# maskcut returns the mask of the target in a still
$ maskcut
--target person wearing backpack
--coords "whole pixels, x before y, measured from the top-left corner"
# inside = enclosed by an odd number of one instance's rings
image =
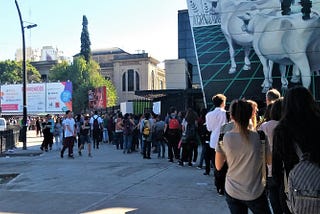
[[[154,136],[156,147],[157,145],[158,158],[164,158],[165,156],[165,147],[164,134],[164,130],[165,124],[163,120],[162,121],[160,115],[156,115],[155,119],[156,119],[153,130],[154,130]]]
[[[149,112],[146,112],[144,115],[144,119],[142,119],[141,123],[140,132],[142,133],[143,147],[143,152],[142,152],[144,160],[145,159],[151,159],[151,151],[152,133],[153,121]]]
[[[268,147],[261,143],[259,134],[255,131],[249,129],[249,120],[252,115],[252,107],[250,103],[245,100],[232,100],[230,107],[230,113],[231,119],[234,123],[231,130],[225,133],[222,141],[216,144],[215,165],[217,170],[221,171],[227,162],[228,169],[225,181],[225,197],[231,214],[232,213],[248,213],[248,208],[255,214],[271,214],[271,212],[265,191],[265,188],[263,180],[264,168],[263,166],[267,161],[266,157],[270,157],[267,162],[271,161],[270,151],[266,151],[268,155],[263,156],[262,151]]]
[[[320,188],[320,178],[319,174],[320,158],[319,128],[320,120],[320,109],[309,90],[301,86],[296,86],[288,90],[284,96],[282,108],[282,116],[278,124],[274,130],[273,140],[272,161],[272,175],[275,181],[280,187],[280,196],[281,204],[285,213],[308,213],[309,214],[320,213],[320,200],[319,196]],[[299,155],[297,154],[300,149],[304,156],[304,161],[299,161]],[[302,169],[300,169],[301,164],[306,166]],[[310,197],[309,193],[317,193]],[[287,185],[289,192],[285,191]],[[292,198],[287,198],[287,195],[292,196]],[[291,212],[288,208],[291,207]],[[286,185],[289,180],[290,182]]]
[[[124,146],[123,153],[131,153],[132,142],[133,134],[133,130],[135,125],[133,119],[132,119],[130,114],[128,113],[127,112],[124,116],[123,121],[123,142]]]
[[[168,156],[169,162],[173,162],[173,158],[180,159],[180,150],[178,147],[179,142],[181,138],[181,122],[178,117],[177,113],[177,109],[174,107],[170,107],[169,115],[166,117],[165,122],[165,129],[164,129],[167,141],[168,147]]]
[[[92,136],[93,144],[93,148],[95,148],[99,149],[99,144],[102,139],[103,121],[101,117],[99,116],[97,111],[95,111],[93,116],[91,117],[89,122],[91,125]]]
[[[179,161],[179,165],[182,166],[184,165],[184,162],[188,162],[188,166],[193,166],[192,161],[192,157],[193,149],[197,143],[197,123],[198,115],[190,108],[189,107],[182,122],[182,131],[183,135],[185,138],[185,143],[182,143],[182,156],[180,160]]]

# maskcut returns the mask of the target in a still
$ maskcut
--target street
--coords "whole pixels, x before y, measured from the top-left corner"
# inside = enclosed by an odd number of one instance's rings
[[[93,158],[88,157],[87,151],[83,151],[83,156],[79,157],[75,148],[75,159],[60,158],[60,151],[50,151],[39,154],[39,145],[42,141],[42,137],[36,137],[34,131],[28,131],[27,150],[18,149],[12,152],[13,156],[8,155],[0,158],[1,174],[19,174],[7,183],[0,184],[0,213],[30,213],[34,214],[53,213],[57,214],[88,213],[129,213],[150,214],[165,213],[169,214],[180,213],[188,214],[229,213],[224,197],[218,196],[214,187],[213,175],[204,176],[203,171],[194,167],[179,167],[176,162],[171,164],[166,159],[158,159],[156,154],[152,154],[152,160],[143,159],[140,153],[123,154],[121,150],[116,150],[112,144],[102,144],[99,150],[93,150]]]

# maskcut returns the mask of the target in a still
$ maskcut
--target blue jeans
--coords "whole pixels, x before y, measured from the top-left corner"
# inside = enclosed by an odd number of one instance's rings
[[[160,141],[156,141],[157,148],[158,154],[158,158],[162,157],[163,159],[165,156],[165,149],[166,145],[164,141],[165,140],[158,140]]]
[[[271,214],[271,213],[266,195],[264,191],[261,196],[260,196],[256,199],[250,201],[246,201],[233,198],[225,192],[226,197],[226,201],[227,203],[231,214],[247,214],[248,212],[248,207],[252,212],[254,214]]]
[[[103,128],[103,142],[106,143],[109,141],[108,131],[107,128]]]
[[[125,152],[131,152],[132,142],[132,135],[123,135],[124,153]]]

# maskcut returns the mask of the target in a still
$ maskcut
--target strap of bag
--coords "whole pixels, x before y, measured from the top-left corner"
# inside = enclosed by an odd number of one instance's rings
[[[286,173],[284,165],[283,164],[284,172],[284,191],[286,194],[287,196],[289,191],[288,182],[288,175]],[[298,154],[299,160],[303,160],[304,156],[304,153],[303,155],[302,151],[297,143],[294,143],[294,146],[297,156]]]
[[[261,141],[262,151],[262,182],[265,187],[266,185],[266,178],[267,180],[266,171],[266,141],[264,140],[259,140]]]

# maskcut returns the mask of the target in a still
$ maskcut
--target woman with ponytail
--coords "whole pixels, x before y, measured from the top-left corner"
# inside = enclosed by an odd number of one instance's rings
[[[215,162],[217,170],[221,169],[226,160],[228,167],[228,171],[226,176],[225,189],[226,200],[231,213],[248,213],[248,208],[254,213],[268,214],[271,213],[265,192],[265,188],[262,179],[263,160],[262,155],[262,149],[264,149],[260,141],[259,134],[255,131],[249,129],[249,121],[252,115],[252,107],[250,103],[244,100],[234,100],[230,106],[230,116],[234,123],[234,126],[232,130],[226,133],[216,149],[216,157]]]

